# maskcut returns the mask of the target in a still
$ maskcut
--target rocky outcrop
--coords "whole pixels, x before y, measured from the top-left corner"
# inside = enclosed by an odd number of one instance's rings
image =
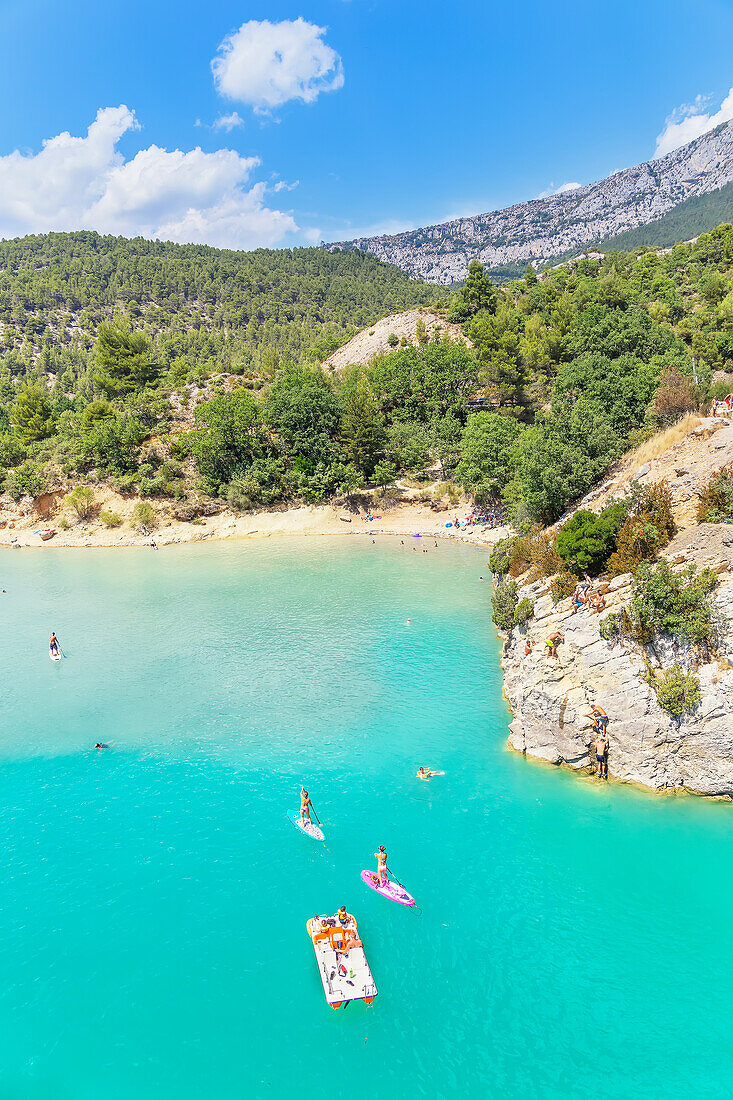
[[[521,589],[519,595],[534,601],[534,617],[526,630],[534,644],[531,654],[524,658],[525,635],[516,627],[505,643],[503,657],[505,692],[513,712],[509,746],[530,756],[582,770],[591,766],[591,732],[585,712],[596,702],[610,714],[609,777],[658,789],[684,789],[708,795],[733,798],[733,530],[727,525],[704,524],[671,543],[666,554],[676,567],[690,562],[715,568],[720,577],[714,599],[727,624],[717,659],[696,667],[703,699],[694,712],[678,722],[663,711],[646,679],[645,655],[637,647],[606,642],[599,634],[600,616],[584,608],[573,616],[569,599],[554,606],[545,580]],[[631,595],[631,576],[623,575],[610,582],[605,613],[622,608]],[[646,655],[654,663],[690,665],[692,656],[667,644]],[[564,635],[556,660],[545,656],[544,638],[558,628]]]
[[[664,157],[621,171],[602,181],[553,196],[522,203],[500,210],[397,234],[364,238],[328,245],[331,250],[363,249],[423,280],[447,284],[464,279],[471,260],[477,259],[490,267],[531,262],[538,266],[655,220],[692,198],[718,190],[733,180],[733,122],[712,131]]]
[[[634,481],[644,488],[663,481],[669,490],[675,522],[680,529],[694,527],[700,490],[718,472],[733,462],[733,421],[730,417],[714,416],[699,417],[691,415],[621,459],[609,472],[605,481],[590,492],[558,521],[558,527],[575,511],[582,509],[599,512],[610,503],[624,496]]]
[[[350,365],[357,364],[367,365],[376,355],[389,352],[401,344],[417,345],[421,339],[437,340],[448,339],[471,347],[471,342],[458,325],[449,323],[439,316],[427,311],[411,310],[402,313],[390,315],[358,333],[350,340],[335,351],[324,361],[323,366],[329,370],[339,371]]]

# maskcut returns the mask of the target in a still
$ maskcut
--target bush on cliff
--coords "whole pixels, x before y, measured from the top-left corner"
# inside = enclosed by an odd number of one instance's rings
[[[606,508],[598,515],[586,510],[578,511],[560,530],[557,537],[557,553],[568,568],[579,576],[587,572],[592,576],[597,576],[605,567],[609,557],[616,547],[616,540],[627,513],[627,506],[623,503],[616,503]]]
[[[729,466],[715,474],[706,484],[701,491],[697,509],[697,523],[709,522],[714,523],[730,522],[733,518],[733,466]]]
[[[629,500],[629,514],[618,532],[616,549],[608,559],[608,569],[614,575],[637,572],[642,563],[655,560],[660,549],[668,543],[676,531],[671,504],[671,495],[665,481],[647,488],[640,488],[633,491]]]
[[[517,605],[514,612],[513,620],[515,625],[524,626],[533,618],[534,612],[534,605],[530,599],[524,597]]]
[[[640,569],[633,586],[630,614],[641,633],[649,633],[653,636],[664,635],[708,649],[715,648],[719,635],[719,625],[715,611],[709,598],[717,582],[717,575],[710,568],[699,571],[692,564],[684,572],[674,572],[666,559],[654,567],[645,563]]]
[[[508,634],[515,624],[515,611],[517,607],[518,599],[517,593],[518,587],[516,581],[509,579],[505,579],[495,589],[492,601],[492,620],[497,627]]]
[[[493,574],[502,575],[508,573],[510,567],[512,550],[517,540],[517,535],[500,540],[494,547],[489,556],[488,562],[489,568]]]
[[[671,717],[680,718],[686,713],[692,712],[700,702],[702,697],[699,679],[691,672],[685,672],[679,663],[675,663],[671,668],[658,675],[650,672],[647,679],[655,692],[660,705]]]

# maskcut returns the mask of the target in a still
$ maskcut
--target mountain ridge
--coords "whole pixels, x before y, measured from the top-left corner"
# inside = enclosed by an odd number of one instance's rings
[[[464,280],[470,261],[478,259],[488,268],[531,263],[538,267],[658,220],[691,199],[721,190],[733,181],[733,121],[721,125],[663,157],[618,172],[600,181],[541,199],[533,199],[498,210],[391,235],[358,238],[325,245],[329,251],[363,250],[402,269],[412,277],[447,285]]]

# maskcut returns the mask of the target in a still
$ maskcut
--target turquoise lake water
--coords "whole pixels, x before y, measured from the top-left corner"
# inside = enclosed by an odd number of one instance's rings
[[[509,716],[501,694],[499,647],[490,622],[484,553],[466,546],[413,551],[413,540],[312,538],[143,550],[39,550],[0,554],[0,665],[3,675],[0,739],[0,1096],[5,1100],[181,1100],[305,1095],[308,1100],[373,1097],[719,1097],[731,1093],[730,993],[733,807],[689,798],[666,798],[592,781],[524,760],[505,749]],[[379,992],[374,1004],[334,1012],[325,1003],[305,920],[344,903],[356,915]],[[419,901],[421,914],[392,904],[365,888],[359,876],[379,843],[387,844],[390,866]],[[305,779],[328,837],[324,846],[302,836],[287,821]],[[47,659],[47,637],[54,628],[68,657],[56,666]],[[425,784],[413,778],[420,762],[445,769],[446,776]],[[114,743],[102,754],[91,749],[97,740]]]

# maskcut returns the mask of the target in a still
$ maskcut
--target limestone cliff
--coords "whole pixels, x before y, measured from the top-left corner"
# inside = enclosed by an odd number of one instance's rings
[[[714,598],[721,613],[727,617],[727,626],[717,659],[696,667],[703,698],[695,712],[679,721],[664,713],[646,680],[645,654],[637,647],[604,641],[599,632],[600,616],[584,608],[573,616],[568,598],[554,607],[546,580],[522,588],[518,596],[532,599],[535,613],[527,632],[534,644],[531,653],[524,659],[525,634],[516,627],[506,641],[502,659],[506,695],[513,711],[508,745],[531,756],[580,769],[591,765],[589,720],[583,714],[595,702],[610,714],[609,777],[657,788],[684,788],[707,795],[733,797],[733,529],[728,525],[704,524],[676,538],[665,553],[671,562],[680,567],[689,562],[713,567],[720,575]],[[610,582],[605,613],[618,610],[631,596],[631,576],[623,575]],[[658,644],[647,656],[653,664],[690,663],[690,655]],[[544,638],[558,628],[565,636],[555,660],[545,656]]]
[[[412,276],[438,283],[450,284],[465,277],[470,261],[476,258],[489,267],[506,264],[544,264],[631,229],[651,223],[688,200],[720,190],[733,180],[733,123],[725,124],[663,157],[617,173],[600,182],[491,212],[391,235],[371,237],[328,245],[331,250],[361,249],[401,268]],[[728,219],[729,200],[722,202],[720,221]]]

